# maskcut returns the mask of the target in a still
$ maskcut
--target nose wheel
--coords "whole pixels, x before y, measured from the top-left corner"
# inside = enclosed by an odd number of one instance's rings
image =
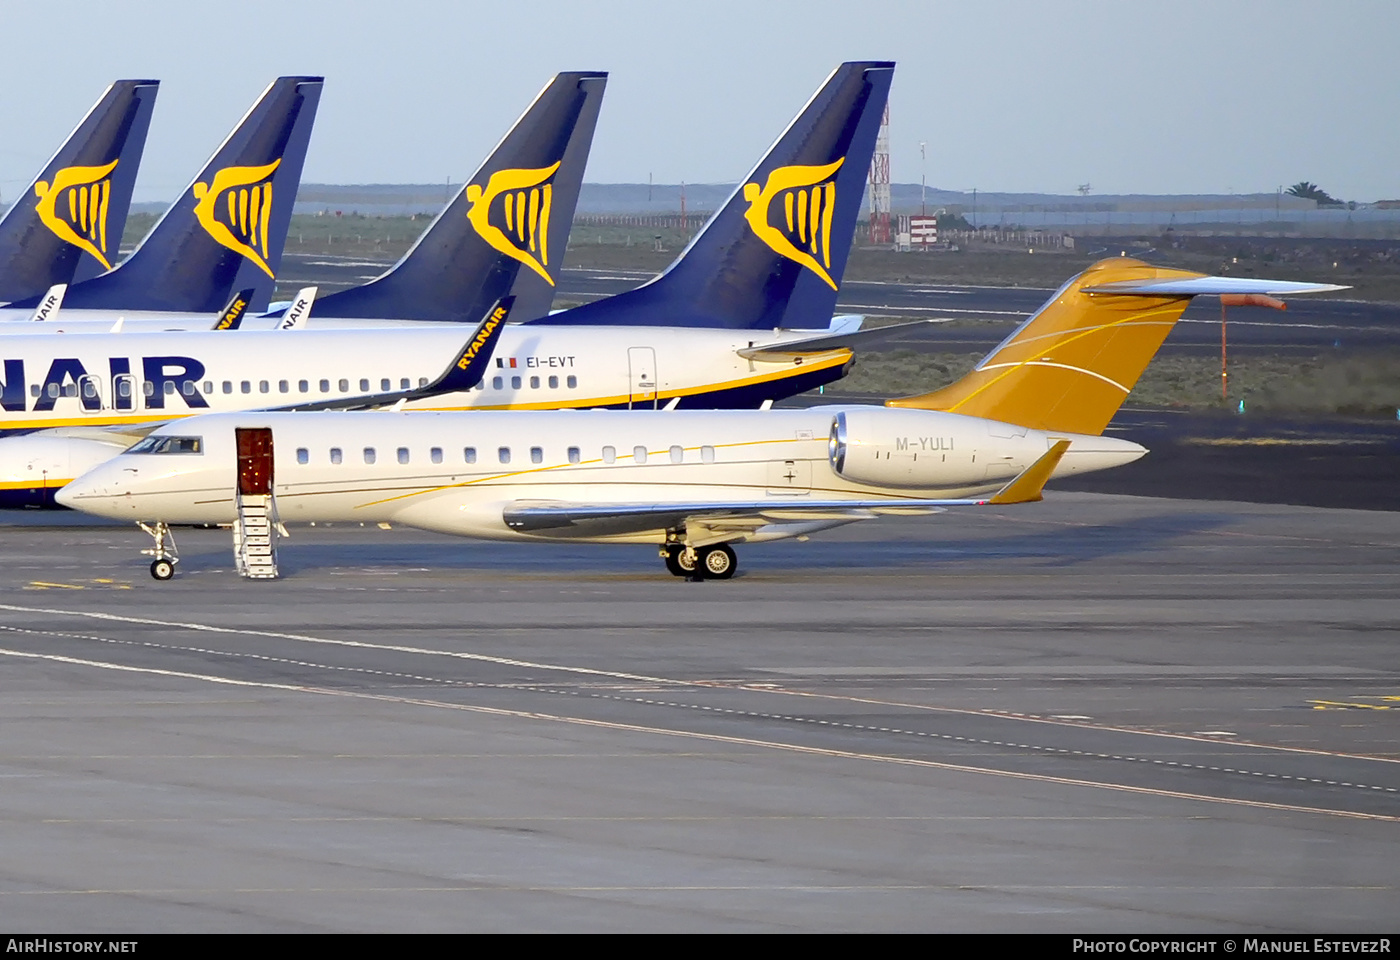
[[[167,581],[173,578],[175,566],[179,561],[177,548],[168,525],[162,521],[149,525],[143,522],[137,522],[141,529],[151,536],[154,541],[153,547],[143,550],[142,554],[154,557],[149,569],[153,578],[158,581]]]
[[[664,548],[662,554],[668,572],[675,576],[692,580],[709,579],[730,579],[737,569],[737,559],[734,550],[726,544],[694,549],[678,544],[671,544]]]

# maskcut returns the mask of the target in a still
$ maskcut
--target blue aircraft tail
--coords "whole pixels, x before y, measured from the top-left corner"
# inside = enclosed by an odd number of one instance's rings
[[[486,160],[394,268],[365,285],[316,299],[315,317],[349,317],[476,322],[495,301],[514,296],[513,315],[528,319],[548,313],[568,237],[607,77],[605,72],[561,72],[548,84]]]
[[[0,221],[0,302],[40,298],[52,285],[75,283],[112,268],[124,229],[158,87],[156,80],[120,80],[112,84]]]
[[[754,329],[829,327],[840,286],[894,69],[893,62],[849,62],[839,66],[733,195],[662,275],[635,290],[535,321],[548,324],[649,325]]]
[[[234,289],[253,288],[252,310],[265,309],[274,286],[322,85],[320,77],[281,77],[272,83],[195,179],[130,256],[115,269],[68,289],[64,307],[215,314],[224,307]]]

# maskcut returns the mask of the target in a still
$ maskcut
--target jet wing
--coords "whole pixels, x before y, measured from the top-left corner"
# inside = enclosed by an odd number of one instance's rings
[[[1342,285],[1234,277],[1206,276],[1193,278],[1156,280],[1150,279],[1116,281],[1083,288],[1085,293],[1150,296],[1187,296],[1233,294],[1258,294],[1284,296],[1309,293],[1332,292],[1350,288]]]
[[[738,354],[746,359],[765,361],[784,362],[811,355],[841,349],[850,349],[887,338],[930,323],[947,322],[934,319],[926,319],[870,329],[856,330],[797,340],[777,341],[756,344],[736,350]]]
[[[493,349],[505,325],[515,298],[509,295],[499,300],[487,313],[459,352],[439,377],[423,387],[386,393],[355,396],[269,408],[274,411],[363,410],[469,390],[479,383],[486,372]]]
[[[995,505],[1039,501],[1046,483],[1071,443],[1061,439],[1034,463],[990,497],[953,499],[897,498],[838,500],[803,497],[773,497],[751,501],[709,501],[591,504],[535,500],[516,500],[503,510],[503,521],[514,531],[546,535],[614,535],[698,525],[714,530],[740,531],[771,523],[823,521],[852,521],[884,515],[929,514],[949,507]]]

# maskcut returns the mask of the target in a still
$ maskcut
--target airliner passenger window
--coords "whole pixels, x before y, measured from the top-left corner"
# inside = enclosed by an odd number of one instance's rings
[[[543,462],[543,452],[541,447],[532,447],[530,452],[532,463],[538,464]]]
[[[309,382],[306,380],[300,380],[298,383],[299,392],[304,394],[309,392]]]
[[[117,385],[117,392],[120,397],[127,398],[131,397],[132,393],[132,385],[130,381],[125,379],[120,379]]]
[[[388,392],[391,388],[391,380],[388,378],[382,378],[381,381],[381,392]]]
[[[96,385],[92,381],[88,380],[84,382],[82,392],[84,397],[89,398],[95,398],[97,395]]]
[[[425,377],[420,377],[418,381],[418,387],[425,387],[429,384],[429,379]]]
[[[251,381],[241,381],[240,388],[241,393],[246,394],[251,393]]]
[[[330,448],[329,455],[330,462],[335,465],[338,465],[342,463],[342,452],[341,448]]]
[[[330,381],[326,379],[319,380],[319,388],[321,393],[326,393],[330,392]]]
[[[143,394],[147,397],[152,397],[155,393],[155,386],[153,381],[143,381]]]
[[[409,449],[405,447],[401,447],[397,449],[397,459],[400,464],[407,464],[410,462]]]
[[[214,386],[212,381],[205,381],[203,387],[203,391],[206,395],[214,393]]]
[[[374,464],[376,461],[376,452],[374,447],[366,447],[363,451],[363,455],[364,463],[369,464]]]
[[[222,392],[225,394],[233,394],[233,383],[230,381],[224,381],[222,384]]]
[[[569,389],[573,389],[577,387],[577,379],[574,375],[569,375],[566,380],[566,385]]]
[[[443,452],[441,448],[435,447],[430,449],[430,459],[433,464],[441,464],[443,461]]]
[[[511,388],[517,390],[521,388],[522,382],[522,378],[518,376],[511,377]]]
[[[148,436],[130,448],[125,452],[131,454],[202,454],[202,437]]]
[[[615,447],[608,445],[602,448],[602,459],[605,464],[613,464],[616,460],[616,452]]]
[[[509,447],[501,447],[498,451],[498,458],[500,463],[507,464],[511,462],[511,451]]]
[[[176,392],[176,385],[174,381],[166,380],[164,384],[164,393],[167,395],[174,395]]]
[[[684,458],[684,447],[677,445],[672,445],[669,449],[670,459],[673,464],[678,464],[683,462]]]
[[[338,388],[341,393],[349,392],[350,387],[348,379],[340,379],[338,383]]]
[[[635,446],[633,454],[634,463],[643,464],[647,463],[647,448],[644,446]]]
[[[278,389],[280,393],[288,393],[290,390],[290,385],[288,380],[280,380],[278,383]]]
[[[259,393],[265,394],[270,392],[270,388],[269,381],[264,380],[259,382]]]
[[[576,464],[580,462],[580,448],[575,446],[576,447],[569,447],[567,453],[569,463]]]
[[[368,392],[370,389],[370,381],[366,378],[362,378],[359,383],[360,383],[359,388],[360,392]]]
[[[193,396],[196,392],[197,383],[191,380],[185,380],[181,386],[181,392],[186,396]]]
[[[30,393],[32,397],[39,397],[41,392],[41,388],[39,384],[31,384],[30,389]]]
[[[502,390],[504,387],[504,379],[498,376],[493,378],[492,385],[493,389],[498,390]]]
[[[703,463],[711,463],[715,462],[715,448],[710,445],[705,445],[701,447],[701,458]]]
[[[540,378],[537,376],[532,376],[530,379],[530,385],[531,389],[539,389],[540,385]]]
[[[296,459],[298,464],[305,465],[309,463],[309,450],[306,448],[297,448],[296,453]]]
[[[466,447],[464,450],[464,463],[473,464],[477,462],[477,452],[475,447]]]
[[[407,378],[401,378],[400,383],[400,390],[408,390],[410,387],[410,380]]]
[[[553,389],[557,389],[559,385],[559,378],[556,376],[550,376],[548,379],[548,384],[549,388]]]

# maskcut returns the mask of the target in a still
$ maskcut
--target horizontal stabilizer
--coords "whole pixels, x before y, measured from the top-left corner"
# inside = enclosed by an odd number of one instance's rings
[[[499,336],[504,329],[513,304],[513,298],[507,297],[496,303],[478,325],[451,363],[437,379],[423,386],[411,389],[371,395],[363,395],[271,408],[278,411],[364,410],[393,405],[469,390],[479,383],[488,368],[491,355]]]
[[[940,321],[928,319],[863,330],[859,330],[797,340],[776,341],[750,346],[737,350],[738,355],[746,359],[777,362],[788,361],[805,356],[842,349],[852,349],[908,332],[914,328]]]
[[[987,502],[991,504],[999,505],[1039,501],[1043,499],[1042,491],[1045,484],[1053,474],[1060,461],[1070,446],[1070,440],[1060,440],[1051,446],[1047,452],[1019,475],[1013,479]]]
[[[1249,294],[1260,294],[1278,296],[1340,291],[1350,288],[1342,285],[1234,277],[1201,276],[1181,279],[1138,279],[1108,282],[1082,288],[1083,293],[1150,296],[1183,296]]]

